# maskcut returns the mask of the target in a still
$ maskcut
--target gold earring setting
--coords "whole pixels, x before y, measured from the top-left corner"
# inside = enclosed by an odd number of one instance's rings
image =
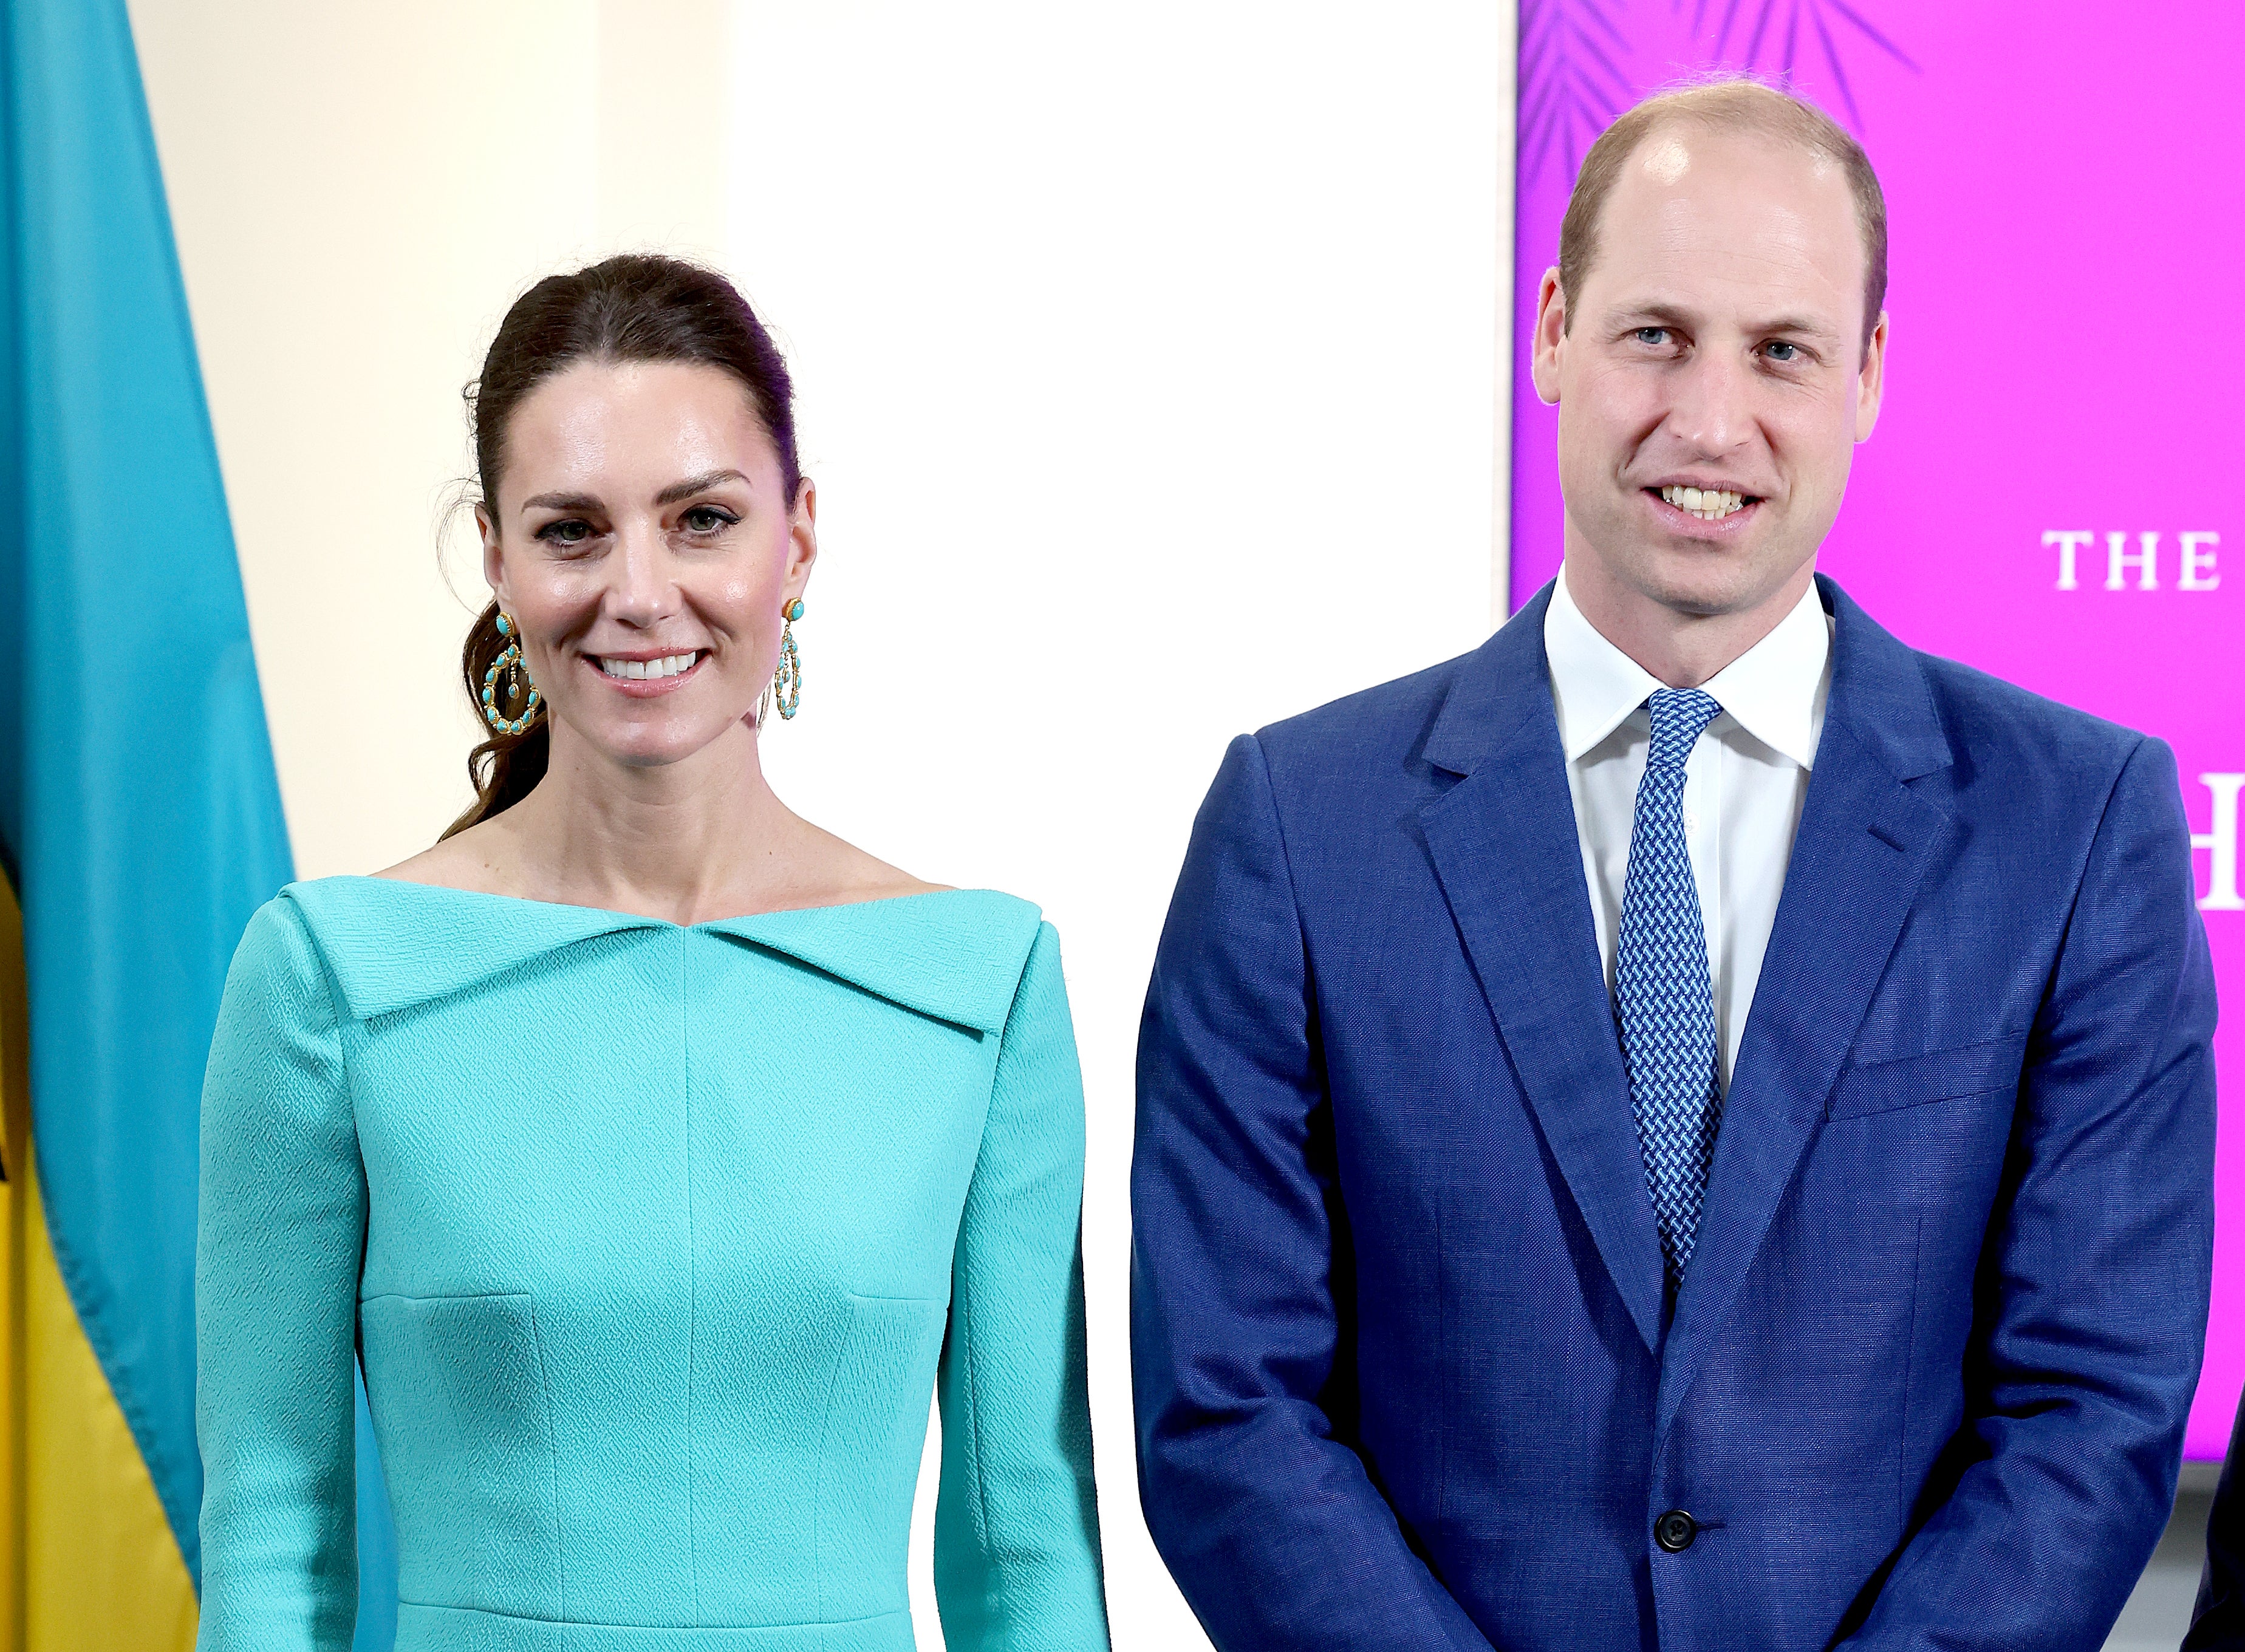
[[[480,708],[489,725],[499,735],[519,735],[528,729],[541,703],[540,693],[524,664],[518,625],[503,611],[496,617],[496,629],[508,641],[485,674]],[[505,715],[505,705],[520,701],[519,714],[511,719]],[[502,672],[505,676],[505,699],[499,698],[499,680]]]
[[[771,682],[767,685],[758,704],[758,722],[761,727],[769,710],[776,705],[783,721],[796,717],[801,697],[802,671],[799,652],[792,633],[792,622],[804,616],[804,606],[799,599],[790,602],[783,612],[783,627],[779,660]]]

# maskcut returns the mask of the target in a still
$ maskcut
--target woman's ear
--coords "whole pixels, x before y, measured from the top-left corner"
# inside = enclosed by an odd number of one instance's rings
[[[505,588],[505,573],[501,551],[499,534],[486,504],[479,503],[473,509],[481,544],[484,576],[501,609],[512,606]]]
[[[816,488],[810,478],[804,477],[799,482],[795,501],[790,513],[790,533],[787,564],[783,581],[783,593],[790,601],[802,593],[817,555],[816,521]]]

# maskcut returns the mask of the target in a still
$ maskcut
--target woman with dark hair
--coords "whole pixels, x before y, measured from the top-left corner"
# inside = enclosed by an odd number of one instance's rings
[[[382,875],[294,884],[254,917],[230,974],[206,1083],[197,1293],[204,1649],[344,1649],[354,1630],[353,1354],[362,1364],[399,1538],[400,1652],[910,1652],[906,1534],[933,1387],[943,1418],[935,1584],[949,1647],[1052,1651],[1107,1645],[1090,1464],[1078,1236],[1084,1137],[1080,1082],[1054,931],[1025,901],[925,884],[797,817],[765,784],[758,741],[797,710],[804,680],[793,632],[816,554],[814,488],[797,471],[789,375],[763,326],[722,277],[668,259],[621,257],[538,283],[506,315],[471,396],[485,572],[493,594],[464,651],[469,695],[492,731],[470,760],[478,797],[437,846]]]

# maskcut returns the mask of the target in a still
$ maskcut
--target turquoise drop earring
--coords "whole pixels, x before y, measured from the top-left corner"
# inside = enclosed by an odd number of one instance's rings
[[[502,735],[520,735],[527,730],[540,704],[540,693],[524,664],[518,625],[503,611],[496,618],[496,629],[507,643],[485,673],[481,696],[481,712],[494,731]],[[520,713],[511,720],[505,714],[505,705],[520,700]],[[505,700],[499,698],[499,677],[505,673]]]
[[[783,629],[779,660],[772,680],[760,700],[758,721],[761,725],[767,709],[775,705],[783,721],[794,719],[798,710],[801,693],[802,672],[799,653],[792,633],[792,622],[804,617],[804,606],[799,599],[790,602],[783,612]]]

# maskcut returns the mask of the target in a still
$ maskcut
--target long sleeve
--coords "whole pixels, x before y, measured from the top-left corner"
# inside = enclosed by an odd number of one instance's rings
[[[196,1301],[198,1349],[197,1428],[205,1471],[200,1652],[346,1652],[353,1638],[356,1603],[353,1345],[367,1201],[328,975],[292,900],[270,902],[253,917],[228,974],[203,1093]]]
[[[1108,1640],[1091,1457],[1080,1240],[1084,1154],[1082,1088],[1055,931],[1046,924],[1034,941],[1001,1039],[982,1143],[964,1209],[954,1258],[950,1328],[939,1374],[943,1459],[935,1527],[935,1584],[947,1645],[956,1652],[1104,1652]]]
[[[2214,985],[2172,755],[2160,741],[2144,741],[2120,772],[2092,844],[2059,957],[2031,1038],[2005,1181],[1983,1255],[1980,1319],[1967,1360],[1967,1416],[1951,1448],[1955,1487],[1903,1549],[1852,1649],[2095,1652],[2158,1539],[2174,1498],[2185,1422],[2200,1368],[2210,1288],[2214,1115]]]
[[[1324,1406],[1340,1361],[1342,1312],[1333,1280],[1347,1271],[1331,1121],[1306,950],[1264,755],[1255,739],[1235,741],[1199,816],[1160,946],[1142,1027],[1133,1200],[1132,1334],[1142,1501],[1156,1544],[1217,1647],[1231,1652],[1488,1652],[1488,1643],[1407,1540],[1394,1513]]]

